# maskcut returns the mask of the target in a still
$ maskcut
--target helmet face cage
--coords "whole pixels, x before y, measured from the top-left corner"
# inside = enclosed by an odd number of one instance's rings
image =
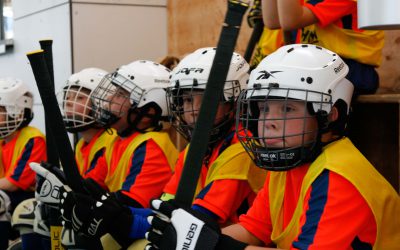
[[[95,123],[94,116],[94,108],[91,101],[91,90],[78,85],[67,85],[59,94],[59,102],[61,106],[64,123],[67,131],[72,132],[79,132],[89,128]]]
[[[128,115],[129,110],[135,110],[142,98],[145,91],[136,84],[134,83],[133,79],[128,79],[116,72],[114,72],[105,76],[97,88],[93,91],[92,98],[93,106],[94,104],[96,110],[95,115],[95,120],[103,127],[109,127],[123,117]]]
[[[18,129],[21,125],[24,120],[25,116],[25,109],[21,108],[16,105],[8,105],[4,106],[0,106],[0,138],[3,139],[10,135]]]
[[[204,93],[206,83],[199,83],[194,79],[191,85],[180,86],[178,81],[175,86],[167,89],[167,104],[172,116],[172,120],[171,123],[175,128],[185,139],[190,141],[200,109],[200,106],[195,106],[193,100],[197,98],[201,99]],[[225,104],[231,105],[229,111],[225,113],[223,117],[216,121],[210,133],[210,138],[209,143],[215,142],[221,139],[228,132],[234,121],[234,103],[241,90],[241,86],[238,81],[226,81],[224,87],[224,92],[221,96],[220,104],[224,105]]]
[[[238,138],[257,166],[268,170],[277,171],[284,171],[296,167],[303,163],[312,161],[319,154],[321,146],[320,136],[326,128],[328,113],[322,109],[328,105],[332,108],[332,99],[330,95],[319,92],[309,90],[273,87],[268,87],[254,86],[256,87],[244,91],[239,98],[238,103],[238,111],[236,114],[236,127]],[[292,96],[303,96],[303,99],[294,99],[289,97]],[[320,101],[315,100],[315,95],[320,95]],[[306,125],[314,122],[314,126]],[[313,102],[308,97],[312,95]],[[296,123],[294,129],[292,123]]]

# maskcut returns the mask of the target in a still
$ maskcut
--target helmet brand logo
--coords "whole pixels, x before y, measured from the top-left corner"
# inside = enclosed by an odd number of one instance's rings
[[[265,70],[262,71],[260,71],[259,74],[260,74],[257,78],[257,80],[264,79],[269,79],[269,77],[271,77],[276,78],[272,75],[279,72],[283,72],[281,71],[273,71],[269,72]]]
[[[247,63],[244,59],[238,66],[236,70],[236,72],[240,70],[240,69],[244,67],[245,63],[246,65]]]
[[[344,67],[344,63],[343,62],[339,64],[339,66],[334,68],[334,70],[336,74],[340,72]]]
[[[177,73],[177,74],[182,73],[187,74],[187,75],[191,73],[191,72],[196,73],[201,73],[205,70],[202,68],[184,68],[180,69]]]
[[[154,82],[157,83],[169,83],[169,80],[159,79],[154,79]]]
[[[264,158],[265,161],[278,161],[278,154],[276,153],[261,153],[260,156]]]

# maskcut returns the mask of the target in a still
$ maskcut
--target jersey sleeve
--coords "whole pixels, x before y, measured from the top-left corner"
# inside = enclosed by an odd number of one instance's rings
[[[214,214],[218,216],[218,223],[223,224],[229,220],[232,220],[232,222],[236,222],[236,218],[237,212],[239,208],[243,202],[247,202],[247,197],[253,192],[250,187],[246,180],[240,180],[227,179],[223,180],[216,180],[210,183],[200,191],[200,192],[196,197],[193,205],[198,205]]]
[[[105,183],[105,180],[108,173],[108,168],[106,159],[104,155],[103,155],[99,157],[95,165],[91,170],[84,175],[84,178],[90,178],[97,182],[103,189],[108,190],[108,188]]]
[[[100,148],[95,154],[92,160],[88,163],[88,167],[84,174],[85,177],[89,172],[90,172],[95,169],[98,164],[99,158],[100,160],[102,156],[103,157],[105,150],[105,148]]]
[[[269,173],[268,175],[263,188],[259,192],[248,212],[246,214],[239,217],[239,224],[252,234],[257,238],[265,243],[265,245],[270,245],[271,241],[272,224],[270,216],[268,188],[269,182]]]
[[[140,144],[132,155],[129,169],[125,179],[122,185],[122,191],[127,195],[139,203],[144,207],[149,207],[149,203],[151,199],[158,198],[161,196],[164,187],[172,175],[172,171],[167,159],[162,149],[151,139]]]
[[[46,160],[46,146],[45,139],[41,137],[34,137],[29,140],[25,146],[23,151],[17,159],[18,159],[12,168],[12,172],[11,170],[6,177],[8,181],[9,181],[16,186],[24,190],[34,186],[35,180],[35,173],[29,166],[30,162],[40,162]]]
[[[311,250],[316,249],[371,249],[376,237],[376,223],[371,210],[366,202],[357,189],[347,180],[341,176],[333,172],[326,170],[315,180],[311,187],[309,194],[305,198],[303,213],[300,220],[300,232],[293,244],[291,249],[307,249]],[[362,246],[364,248],[356,248]]]
[[[305,6],[312,11],[319,21],[319,24],[323,27],[331,23],[333,23],[339,20],[343,17],[357,12],[357,2],[350,0],[312,0],[305,3]]]
[[[182,173],[184,161],[185,151],[184,149],[179,155],[178,159],[175,165],[175,170],[172,176],[165,186],[163,190],[163,192],[168,194],[175,195],[178,187],[180,178]]]

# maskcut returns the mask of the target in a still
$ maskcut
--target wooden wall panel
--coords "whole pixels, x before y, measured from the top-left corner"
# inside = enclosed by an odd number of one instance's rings
[[[381,66],[378,69],[381,81],[379,92],[381,93],[392,92],[400,93],[400,31],[396,30],[397,31],[385,31],[385,45],[383,51],[383,58]]]
[[[167,6],[168,12],[168,53],[171,55],[182,56],[198,48],[208,46],[216,46],[218,40],[226,10],[226,1],[218,0],[168,0]],[[400,31],[386,31],[386,37],[385,46],[383,52],[383,59],[381,67],[378,70],[381,80],[379,93],[394,92],[400,93]],[[243,55],[252,30],[248,27],[246,19],[244,18],[236,50]]]
[[[167,8],[168,10],[168,53],[171,55],[182,56],[193,51],[198,48],[210,46],[214,48],[217,44],[225,15],[227,7],[226,1],[216,0],[211,0],[207,1],[203,0],[192,0],[188,1],[178,0],[168,0]],[[236,51],[243,55],[252,31],[248,26],[247,22],[244,18],[237,46]]]

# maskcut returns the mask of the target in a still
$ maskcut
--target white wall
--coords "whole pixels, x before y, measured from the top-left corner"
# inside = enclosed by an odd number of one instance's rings
[[[44,119],[43,108],[30,65],[25,53],[40,49],[39,40],[46,39],[53,39],[53,54],[56,91],[60,89],[71,74],[87,67],[99,67],[109,71],[134,60],[143,59],[156,60],[163,57],[167,54],[167,0],[72,0],[73,43],[71,47],[70,12],[70,4],[68,0],[13,0],[14,22],[14,47],[12,51],[0,55],[0,77],[10,76],[19,78],[29,85],[34,92],[35,100],[34,108],[35,116],[32,125],[36,126],[44,132]]]
[[[121,65],[129,63],[135,60],[144,59],[155,61],[167,55],[167,8],[166,0],[73,0],[72,8],[73,32],[73,44],[74,70],[77,71],[87,67],[98,67],[110,71],[114,70]]]
[[[43,108],[30,65],[26,56],[27,53],[41,48],[38,41],[44,39],[53,39],[53,53],[55,81],[56,89],[59,89],[71,73],[70,18],[68,0],[13,0],[14,22],[14,47],[12,51],[5,54],[0,55],[0,77],[10,76],[22,79],[30,88],[33,91],[35,100],[34,105],[34,109],[35,117],[31,125],[38,127],[44,132],[44,121]]]

